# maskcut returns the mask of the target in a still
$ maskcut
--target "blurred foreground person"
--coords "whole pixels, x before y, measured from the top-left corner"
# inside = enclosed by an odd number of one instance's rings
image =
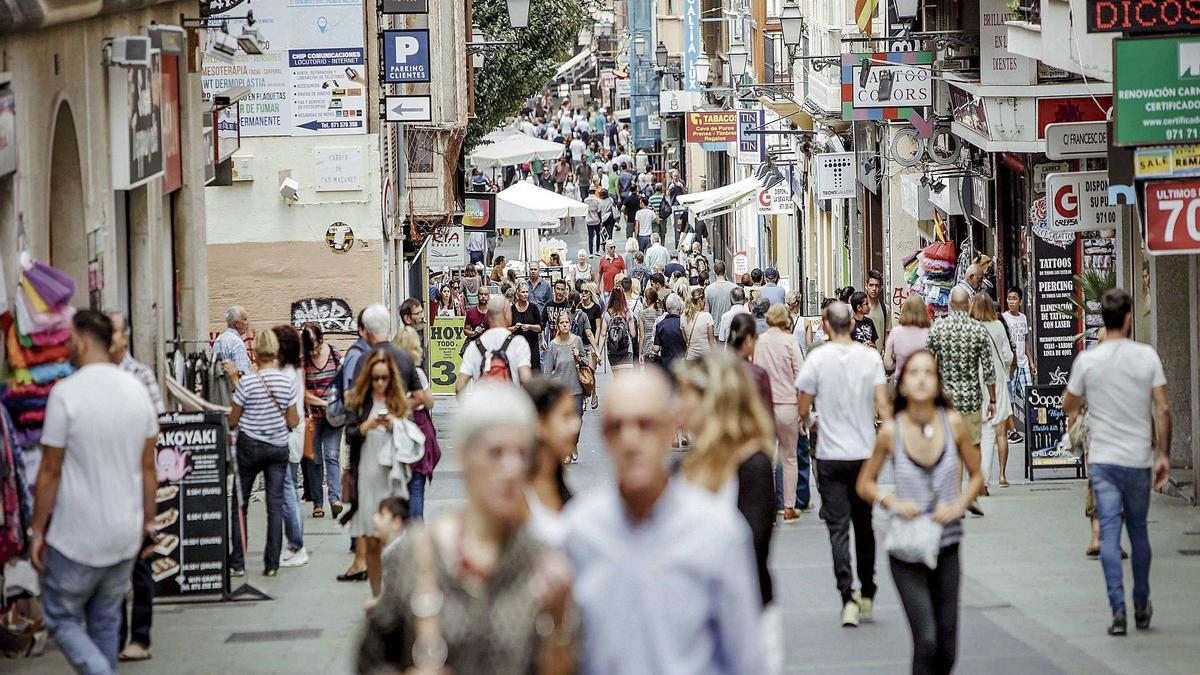
[[[650,370],[615,379],[603,414],[602,429],[616,472],[616,484],[598,488],[572,502],[566,513],[567,529],[565,548],[576,570],[575,596],[582,615],[584,637],[582,672],[595,674],[630,673],[667,673],[685,675],[696,673],[762,673],[765,668],[760,627],[761,600],[756,588],[750,534],[737,510],[717,496],[682,479],[671,480],[665,464],[678,415],[665,375]]]
[[[773,592],[768,563],[771,540],[775,523],[773,460],[775,437],[771,416],[756,392],[756,386],[738,357],[729,353],[715,353],[701,360],[677,362],[674,369],[679,385],[680,406],[686,413],[686,426],[693,439],[692,450],[682,462],[682,473],[693,484],[717,494],[719,498],[736,507],[750,527],[757,568],[759,589],[764,610],[762,634],[769,673],[779,673],[783,659],[783,633],[782,616],[772,604]]]
[[[466,508],[429,519],[427,526],[412,525],[388,555],[388,569],[382,594],[370,611],[357,662],[359,673],[402,672],[439,673],[552,674],[573,672],[577,626],[570,602],[570,570],[562,555],[547,549],[522,527],[525,515],[522,491],[534,443],[535,413],[525,394],[509,385],[481,381],[464,397],[452,421],[453,445],[460,451],[467,496]]]
[[[873,455],[859,473],[857,493],[865,502],[877,504],[890,513],[891,525],[886,541],[892,574],[913,635],[912,674],[949,674],[953,669],[957,648],[960,577],[959,543],[963,535],[962,517],[984,486],[978,450],[971,439],[970,430],[959,414],[948,407],[937,364],[931,352],[923,350],[910,355],[898,374],[894,419],[881,425]],[[894,465],[895,494],[880,496],[877,481],[882,465],[890,458]],[[958,476],[963,465],[971,476],[968,488],[960,493]]]
[[[529,514],[527,524],[529,532],[539,541],[555,547],[561,546],[565,530],[560,513],[572,495],[565,482],[564,463],[575,456],[582,420],[576,394],[562,382],[543,377],[535,377],[524,385],[537,413],[537,439],[529,470],[529,483],[525,488],[525,498]],[[565,321],[567,317],[560,317],[560,321]]]

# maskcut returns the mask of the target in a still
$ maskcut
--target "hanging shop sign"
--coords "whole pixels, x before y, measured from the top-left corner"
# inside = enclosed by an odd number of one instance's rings
[[[347,252],[353,248],[354,242],[354,234],[351,226],[343,222],[334,222],[327,229],[325,239],[328,247],[335,253],[341,254]]]
[[[1107,121],[1094,121],[1092,122],[1066,123],[1054,123],[1047,125],[1045,130],[1046,148],[1046,156],[1051,159],[1063,160],[1106,156],[1108,147]]]
[[[732,258],[734,275],[739,278],[743,275],[748,274],[750,270],[749,254],[743,250],[735,252]]]
[[[430,55],[430,32],[426,28],[412,30],[395,30],[383,31],[383,70],[382,81],[386,83],[422,83],[429,82],[431,78]]]
[[[164,164],[164,174],[163,193],[170,193],[182,187],[183,181],[180,103],[179,96],[180,72],[179,55],[162,53],[161,58],[161,83],[162,97],[161,112]]]
[[[461,224],[468,233],[475,232],[494,233],[496,229],[496,203],[495,193],[475,192],[465,192],[464,197],[464,210],[461,220]]]
[[[766,160],[766,135],[754,132],[762,129],[765,123],[765,111],[761,109],[754,110],[737,110],[737,164],[747,166],[757,166]]]
[[[791,211],[792,205],[792,194],[788,183],[784,182],[767,189],[759,190],[756,197],[757,213],[764,216],[785,214]]]
[[[1006,22],[1015,18],[1007,0],[980,0],[980,33],[979,37],[980,51],[979,63],[980,67],[980,83],[986,85],[1031,85],[1037,83],[1037,60],[1011,53],[1008,48]]]
[[[901,208],[908,215],[918,220],[929,220],[934,218],[934,211],[929,199],[929,190],[921,181],[921,175],[916,173],[906,173],[901,175]]]
[[[1051,124],[1076,122],[1103,121],[1107,120],[1107,111],[1112,105],[1113,100],[1111,96],[1099,96],[1094,98],[1090,96],[1066,98],[1042,98],[1037,100],[1037,117],[1038,139],[1046,138],[1046,129]]]
[[[223,412],[188,413],[175,412],[160,416],[155,455],[157,481],[154,527],[159,537],[149,560],[157,597],[219,594],[224,592],[227,578],[226,557],[229,541],[227,517],[227,478],[228,430]]]
[[[241,117],[239,113],[240,102],[224,108],[216,109],[214,113],[216,120],[216,131],[214,153],[216,163],[221,163],[231,158],[233,154],[240,149],[241,127]]]
[[[700,82],[696,72],[695,64],[703,50],[703,40],[701,32],[701,0],[684,0],[683,15],[683,45],[682,66],[684,82],[684,90],[690,92],[699,92],[704,83]]]
[[[1148,181],[1145,185],[1145,231],[1147,252],[1157,255],[1200,254],[1200,179],[1166,181]]]
[[[1158,33],[1171,33],[1200,30],[1200,3],[1183,0],[1086,0],[1087,32]]]
[[[432,121],[432,103],[430,95],[390,95],[385,97],[384,106],[385,121],[399,123],[420,123]]]
[[[856,194],[856,165],[854,152],[816,154],[814,158],[816,198],[820,200],[842,198],[854,198]]]
[[[1142,39],[1118,38],[1113,40],[1114,93],[1115,97],[1113,143],[1120,146],[1157,145],[1200,142],[1200,36],[1172,36]]]
[[[1134,155],[1134,174],[1136,178],[1162,178],[1200,175],[1200,145],[1186,145],[1165,147],[1137,148]]]
[[[357,191],[363,189],[364,169],[362,147],[317,147],[315,151],[315,174],[316,178],[315,191]]]
[[[429,358],[430,362],[430,384],[432,393],[454,395],[456,388],[457,373],[461,364],[461,353],[465,335],[465,317],[435,317],[430,328]]]
[[[1108,171],[1086,172],[1055,173],[1047,176],[1046,182],[1048,218],[1047,225],[1050,230],[1058,232],[1076,232],[1113,229],[1120,223],[1120,206],[1108,206]]]
[[[161,58],[158,50],[152,50],[150,67],[110,67],[108,79],[109,126],[112,185],[113,190],[131,190],[163,174],[164,160],[161,109]]]
[[[958,87],[949,86],[949,94],[954,122],[962,125],[986,138],[990,137],[984,99]]]
[[[843,53],[841,66],[842,116],[844,120],[903,120],[924,107],[932,105],[933,98],[932,51],[906,52]],[[869,66],[865,74],[863,59],[868,59]]]
[[[16,169],[15,101],[15,95],[9,88],[5,87],[0,92],[0,177],[14,173]]]
[[[1070,367],[1076,353],[1077,342],[1076,337],[1080,331],[1079,322],[1061,312],[1075,309],[1071,299],[1076,297],[1074,277],[1079,271],[1077,234],[1050,231],[1047,226],[1046,198],[1038,198],[1030,208],[1030,219],[1033,238],[1033,303],[1035,342],[1035,358],[1038,365],[1036,385],[1065,385]]]
[[[381,0],[380,7],[381,14],[424,14],[428,13],[428,0]]]
[[[685,140],[690,143],[731,143],[737,141],[737,113],[733,111],[688,112],[685,117]]]
[[[438,269],[446,267],[455,268],[465,266],[467,261],[465,243],[464,226],[437,227],[430,235],[427,249],[427,266],[431,269]]]
[[[661,115],[682,113],[689,112],[694,108],[694,97],[692,91],[682,90],[661,91],[660,98],[659,107]]]

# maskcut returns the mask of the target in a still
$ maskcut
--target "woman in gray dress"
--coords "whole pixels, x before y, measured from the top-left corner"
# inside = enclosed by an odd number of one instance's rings
[[[561,312],[558,317],[555,335],[548,343],[548,347],[544,359],[544,374],[550,379],[560,382],[576,397],[579,413],[582,417],[584,408],[584,394],[579,379],[578,371],[579,363],[583,356],[582,340],[571,332],[571,318],[567,312]]]

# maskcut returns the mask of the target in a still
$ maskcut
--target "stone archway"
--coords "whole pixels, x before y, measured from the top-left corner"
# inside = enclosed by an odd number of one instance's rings
[[[49,177],[49,263],[66,272],[76,281],[77,290],[71,303],[78,307],[87,307],[89,303],[87,257],[87,229],[84,220],[84,194],[81,161],[74,117],[68,104],[64,101],[59,106],[54,120]]]

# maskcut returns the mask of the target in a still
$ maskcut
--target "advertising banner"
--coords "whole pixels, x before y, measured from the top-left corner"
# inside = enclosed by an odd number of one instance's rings
[[[1052,173],[1045,178],[1048,198],[1048,228],[1058,232],[1076,232],[1115,229],[1120,222],[1120,206],[1108,206],[1108,190],[1109,184],[1107,171]]]
[[[737,110],[737,165],[757,166],[766,160],[766,135],[752,132],[752,130],[761,130],[765,123],[765,111],[761,109],[754,110]]]
[[[1085,96],[1066,98],[1042,98],[1037,100],[1037,113],[1038,135],[1039,140],[1045,138],[1049,125],[1054,124],[1075,122],[1102,121],[1107,120],[1107,111],[1112,105],[1113,100],[1111,96]]]
[[[157,597],[217,594],[224,592],[227,572],[226,557],[229,542],[227,481],[228,431],[224,412],[185,413],[176,412],[160,416],[156,453],[157,478],[155,528],[160,537],[149,560]]]
[[[703,50],[700,17],[702,12],[701,0],[684,0],[683,15],[683,51],[682,66],[684,81],[684,90],[690,92],[700,92],[702,85],[695,71],[695,64]]]
[[[1136,148],[1134,159],[1134,174],[1136,178],[1159,178],[1193,176],[1200,175],[1200,145],[1181,145],[1175,146]]]
[[[381,0],[380,7],[381,14],[421,14],[428,13],[428,4],[429,0]]]
[[[1006,22],[1015,18],[1007,0],[980,0],[980,83],[987,85],[1031,85],[1037,83],[1037,62],[1033,59],[1010,52],[1007,42],[1007,29]]]
[[[461,352],[465,336],[464,329],[465,317],[436,317],[431,324],[429,349],[430,367],[430,381],[431,389],[434,394],[454,395],[458,369],[461,364]]]
[[[1062,404],[1065,385],[1033,386],[1025,388],[1025,410],[1030,411],[1026,417],[1025,428],[1027,463],[1030,471],[1037,468],[1073,468],[1082,469],[1081,459],[1074,456],[1065,437],[1068,428],[1067,417]]]
[[[429,29],[399,30],[383,31],[383,83],[416,83],[429,82],[431,75]]]
[[[1200,31],[1200,3],[1177,0],[1139,0],[1135,3],[1128,0],[1086,0],[1087,32],[1160,33],[1171,33],[1191,31]]]
[[[162,93],[161,116],[165,176],[164,174],[163,193],[169,193],[182,187],[182,165],[180,119],[179,82],[179,55],[163,53],[161,57],[161,85]]]
[[[1113,144],[1120,146],[1157,145],[1200,142],[1200,35],[1134,39],[1118,38],[1113,40],[1114,135]]]
[[[905,52],[843,53],[841,65],[842,113],[843,120],[904,120],[933,102],[932,51]],[[867,59],[870,68],[863,75],[863,59]],[[890,85],[881,87],[882,81],[890,81]]]
[[[465,245],[464,228],[460,226],[438,227],[430,235],[427,251],[427,266],[431,269],[438,269],[446,267],[461,267],[465,265],[467,259]]]
[[[492,233],[496,231],[495,193],[477,192],[465,192],[464,197],[464,212],[461,220],[461,224],[467,233],[476,232]]]
[[[108,79],[110,138],[110,154],[112,174],[112,188],[116,190],[133,189],[164,173],[164,161],[161,111],[161,57],[158,50],[152,50],[151,67],[110,67]]]
[[[292,83],[292,135],[335,135],[363,133],[366,129],[366,79],[363,48],[333,48],[329,49],[288,51]]]
[[[708,112],[690,112],[685,115],[685,140],[690,143],[729,143],[737,141],[737,113],[732,111],[710,111]]]
[[[1200,254],[1200,179],[1152,181],[1145,183],[1145,218],[1146,248],[1149,253],[1159,255]]]
[[[1079,273],[1079,257],[1076,233],[1061,233],[1052,231],[1047,227],[1046,204],[1047,198],[1038,198],[1031,207],[1030,219],[1033,238],[1033,260],[1032,319],[1035,338],[1033,357],[1038,365],[1035,384],[1064,386],[1077,349],[1077,337],[1082,330],[1078,322],[1062,312],[1075,309],[1071,299],[1076,297],[1074,276]]]

